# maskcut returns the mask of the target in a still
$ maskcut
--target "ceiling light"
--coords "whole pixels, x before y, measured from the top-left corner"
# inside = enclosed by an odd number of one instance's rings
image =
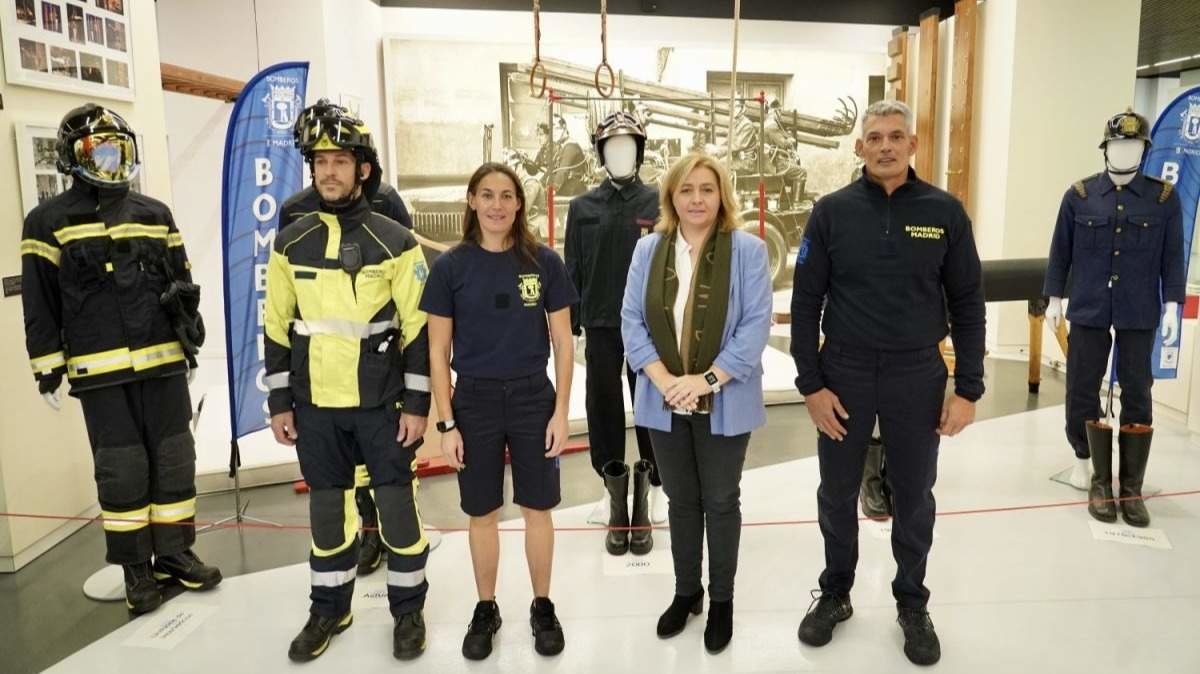
[[[1195,57],[1191,56],[1186,56],[1158,62],[1153,64],[1154,67],[1156,67],[1178,63],[1189,60]]]

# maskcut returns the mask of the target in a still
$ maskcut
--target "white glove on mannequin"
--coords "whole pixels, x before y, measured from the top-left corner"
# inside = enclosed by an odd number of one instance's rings
[[[189,385],[193,383],[195,379],[198,368],[189,368],[187,372],[187,381]]]
[[[1062,298],[1050,296],[1047,305],[1045,312],[1046,319],[1049,320],[1052,330],[1057,332],[1064,319],[1062,304]]]
[[[1161,323],[1161,332],[1164,346],[1171,346],[1175,344],[1179,336],[1178,303],[1172,301],[1164,304],[1164,311]]]
[[[52,392],[43,393],[42,396],[45,401],[50,407],[56,411],[61,410],[61,398],[59,392],[56,390]]]

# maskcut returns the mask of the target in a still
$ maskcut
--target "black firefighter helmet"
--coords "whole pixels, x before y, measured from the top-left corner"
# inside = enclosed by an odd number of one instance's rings
[[[636,167],[639,168],[643,162],[647,136],[644,127],[634,114],[623,110],[619,110],[608,115],[599,123],[592,137],[592,142],[598,156],[603,164],[603,146],[608,139],[621,135],[628,135],[633,137],[637,146]]]
[[[1103,139],[1098,147],[1103,149],[1109,141],[1128,139],[1140,140],[1149,145],[1151,144],[1150,133],[1150,125],[1146,118],[1137,113],[1133,112],[1132,108],[1128,108],[1123,112],[1115,115],[1108,119],[1105,125]]]
[[[88,103],[66,113],[59,125],[56,142],[56,166],[59,171],[100,187],[121,187],[129,184],[138,173],[140,162],[136,133],[126,120],[114,111],[93,103]]]
[[[377,194],[382,177],[382,171],[371,131],[362,120],[350,114],[348,109],[321,98],[316,104],[305,109],[298,118],[293,130],[294,143],[311,168],[315,152],[330,150],[349,150],[354,153],[358,162],[370,164],[372,170],[363,185],[363,193],[369,200]]]

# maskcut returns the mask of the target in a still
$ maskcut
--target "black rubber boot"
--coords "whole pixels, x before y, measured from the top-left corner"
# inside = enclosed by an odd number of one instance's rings
[[[363,530],[361,534],[357,572],[357,576],[367,576],[379,568],[384,558],[385,553],[378,527],[378,515],[374,501],[368,488],[358,487],[355,495],[357,508],[361,518]]]
[[[151,612],[158,608],[162,602],[162,597],[149,561],[137,564],[123,565],[126,596],[126,606],[131,613],[139,615]]]
[[[1088,513],[1095,519],[1107,523],[1115,522],[1117,518],[1117,510],[1112,489],[1112,427],[1097,421],[1086,421],[1086,431],[1093,468],[1093,475],[1089,495]]]
[[[864,516],[872,519],[885,520],[890,518],[892,514],[890,495],[885,493],[885,481],[882,473],[884,457],[884,450],[883,445],[879,439],[873,438],[869,441],[860,490],[860,502]]]
[[[634,493],[631,520],[631,527],[645,527],[641,529],[635,529],[629,532],[629,550],[636,555],[643,555],[649,553],[653,547],[653,541],[649,509],[649,501],[650,477],[652,466],[649,461],[641,460],[633,465],[633,481]]]
[[[189,590],[202,591],[211,589],[220,583],[222,579],[221,571],[216,567],[204,564],[191,549],[180,553],[156,557],[153,566],[155,580],[162,580],[174,579]]]
[[[295,662],[307,662],[315,659],[325,652],[334,635],[339,634],[349,628],[353,622],[353,616],[348,611],[343,617],[328,617],[311,614],[306,624],[299,634],[292,641],[289,648],[288,657]]]
[[[630,533],[627,528],[630,524],[627,500],[629,477],[629,469],[627,465],[615,460],[605,464],[602,470],[606,488],[610,496],[611,502],[609,524],[610,529],[605,538],[605,546],[608,553],[617,556],[625,554],[629,548]]]
[[[1142,498],[1142,487],[1152,440],[1153,430],[1151,426],[1140,424],[1128,424],[1120,427],[1118,439],[1119,451],[1119,489],[1121,514],[1126,524],[1136,527],[1147,527],[1150,523],[1150,516]]]

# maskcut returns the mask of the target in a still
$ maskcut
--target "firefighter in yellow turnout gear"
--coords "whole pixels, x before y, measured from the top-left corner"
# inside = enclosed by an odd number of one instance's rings
[[[35,207],[25,220],[21,245],[26,344],[41,395],[57,410],[63,375],[70,381],[70,394],[80,400],[94,458],[98,499],[101,506],[108,561],[124,567],[127,608],[136,615],[152,611],[163,602],[156,580],[174,579],[190,590],[208,590],[222,581],[219,569],[203,564],[190,549],[195,540],[195,449],[189,426],[192,412],[186,375],[204,336],[198,312],[199,288],[192,284],[183,240],[166,205],[129,189],[139,167],[136,132],[114,111],[90,103],[67,112],[57,134],[57,168],[74,179],[70,190]]]
[[[290,645],[289,656],[293,661],[309,661],[324,653],[334,635],[349,627],[359,545],[355,487],[355,453],[360,451],[370,475],[382,540],[388,551],[388,598],[394,621],[393,654],[400,659],[416,658],[425,650],[425,629],[422,610],[427,589],[424,570],[429,548],[420,519],[414,474],[416,448],[424,433],[430,402],[426,316],[417,308],[428,272],[422,252],[410,232],[394,220],[372,212],[368,198],[380,182],[378,158],[368,128],[344,111],[333,109],[324,114],[306,114],[297,140],[321,197],[320,208],[278,232],[268,265],[265,326],[268,399],[276,441],[296,447],[303,477],[310,486],[310,517],[312,525],[310,619]]]

